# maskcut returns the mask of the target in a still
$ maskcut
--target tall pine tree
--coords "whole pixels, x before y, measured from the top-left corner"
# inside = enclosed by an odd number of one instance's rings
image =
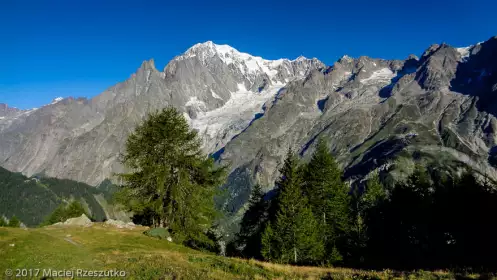
[[[310,263],[315,262],[321,259],[324,251],[323,244],[320,240],[318,231],[316,231],[317,223],[308,204],[307,200],[303,195],[301,187],[302,183],[301,174],[299,171],[298,160],[290,149],[281,171],[281,176],[277,182],[278,194],[276,198],[275,204],[277,208],[276,216],[273,223],[267,227],[263,235],[263,245],[262,252],[266,259],[272,259],[284,263]]]
[[[180,112],[171,106],[160,111],[150,114],[127,139],[124,153],[121,161],[130,172],[123,174],[119,174],[123,184],[118,197],[133,211],[138,214],[145,213],[152,213],[153,226],[167,228],[173,232],[190,240],[204,239],[206,230],[211,226],[216,213],[213,200],[217,188],[224,180],[224,168],[216,169],[212,160],[202,153],[199,139],[196,132],[190,129],[188,123]]]
[[[357,187],[354,191],[352,199],[352,210],[353,220],[349,234],[350,235],[349,246],[349,250],[350,255],[347,261],[352,264],[357,265],[363,265],[367,260],[367,256],[368,228],[367,226],[369,217],[378,205],[379,206],[386,198],[386,193],[384,188],[379,179],[378,173],[375,173],[367,180],[362,193]]]
[[[274,261],[274,260],[273,256],[277,256],[278,255],[277,251],[276,251],[278,247],[277,240],[277,236],[275,236],[274,232],[271,225],[271,222],[268,222],[264,230],[261,235],[261,254],[264,260],[269,261]]]
[[[242,256],[260,259],[262,257],[260,249],[261,247],[261,242],[262,232],[267,221],[267,202],[264,198],[264,193],[260,185],[256,184],[253,188],[248,204],[250,204],[242,219],[240,232],[237,235],[236,239],[237,246],[244,248],[241,250]]]
[[[337,253],[337,245],[339,250],[343,245],[345,241],[345,237],[349,229],[350,223],[350,216],[349,205],[350,199],[348,193],[348,188],[342,180],[342,172],[333,157],[324,139],[320,138],[310,161],[304,169],[304,180],[303,189],[305,196],[309,198],[309,203],[318,223],[322,240],[325,243],[327,255],[331,261],[340,259]]]

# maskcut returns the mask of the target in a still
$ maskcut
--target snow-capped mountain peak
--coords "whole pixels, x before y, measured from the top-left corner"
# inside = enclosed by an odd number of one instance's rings
[[[52,103],[56,103],[61,101],[65,98],[61,97],[59,97],[55,98],[52,102]]]
[[[296,70],[292,64],[315,63],[323,64],[316,59],[309,59],[303,56],[300,56],[294,60],[290,60],[286,58],[282,58],[274,60],[268,60],[261,57],[238,51],[237,49],[225,44],[222,45],[216,44],[211,41],[196,44],[188,49],[185,53],[175,58],[179,60],[187,59],[196,57],[205,65],[213,64],[211,59],[218,58],[226,65],[234,65],[243,76],[250,76],[249,80],[260,74],[266,74],[272,82],[283,83],[286,81],[281,81],[273,78],[281,71],[287,73],[294,73],[301,77],[307,73],[301,69]]]
[[[215,44],[212,40],[207,42],[195,44],[184,53],[178,56],[165,67],[164,76],[175,77],[176,74],[185,72],[200,76],[207,81],[199,86],[191,85],[191,80],[186,78],[183,88],[187,88],[183,95],[188,96],[184,104],[190,125],[198,130],[205,143],[210,143],[206,150],[211,152],[224,146],[232,137],[245,129],[251,122],[255,115],[264,114],[263,106],[267,101],[272,100],[281,88],[291,81],[305,78],[311,71],[324,67],[323,63],[316,59],[310,59],[300,56],[294,60],[284,58],[269,60],[240,51],[228,45]],[[222,81],[216,84],[212,81]]]
[[[307,60],[307,58],[301,55],[294,60],[292,61],[303,61]]]

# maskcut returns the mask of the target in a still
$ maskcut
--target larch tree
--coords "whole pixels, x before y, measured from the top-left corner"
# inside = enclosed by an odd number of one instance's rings
[[[190,129],[186,120],[178,110],[172,107],[168,107],[160,111],[151,113],[135,130],[127,139],[124,152],[122,156],[122,163],[130,171],[119,175],[123,183],[117,198],[127,205],[130,210],[136,213],[151,213],[153,226],[166,228],[187,238],[200,238],[210,228],[217,212],[214,207],[214,196],[218,187],[223,183],[225,176],[225,167],[215,168],[213,160],[202,153],[200,140],[197,136],[196,131]]]

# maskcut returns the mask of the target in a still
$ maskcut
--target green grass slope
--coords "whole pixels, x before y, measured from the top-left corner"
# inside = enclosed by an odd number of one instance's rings
[[[400,273],[389,271],[376,272],[339,268],[299,267],[266,263],[257,261],[223,257],[197,251],[166,241],[148,237],[141,233],[147,228],[139,227],[132,230],[107,227],[103,224],[97,223],[88,228],[76,227],[49,227],[30,229],[0,228],[0,273],[4,274],[9,268],[15,274],[18,269],[33,269],[33,279],[41,279],[45,269],[72,271],[83,270],[109,270],[124,271],[127,279],[292,279],[454,279],[459,276],[446,272],[429,272],[421,271],[410,273]],[[478,279],[478,275],[470,275],[460,279]],[[40,270],[35,278],[36,269]],[[13,279],[16,277],[6,277],[6,279]]]

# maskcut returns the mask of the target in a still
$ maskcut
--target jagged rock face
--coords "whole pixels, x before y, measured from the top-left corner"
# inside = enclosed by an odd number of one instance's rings
[[[173,59],[161,72],[155,68],[153,61],[147,61],[127,80],[112,87],[93,99],[73,99],[57,100],[39,109],[4,113],[6,106],[0,106],[0,164],[9,169],[27,174],[44,173],[50,176],[73,179],[96,185],[116,172],[123,171],[118,159],[128,133],[150,112],[171,105],[181,110],[193,128],[197,129],[203,141],[205,151],[213,154],[220,164],[230,164],[231,172],[227,185],[231,198],[224,202],[228,210],[236,212],[247,199],[252,185],[256,180],[271,189],[288,148],[292,148],[307,160],[312,152],[316,138],[324,137],[350,179],[362,178],[372,170],[378,169],[401,174],[411,167],[413,160],[424,162],[440,162],[455,169],[467,165],[496,178],[493,165],[497,164],[496,131],[497,127],[495,98],[497,89],[497,37],[470,47],[457,49],[445,44],[430,46],[419,59],[411,54],[406,60],[386,60],[361,57],[355,59],[345,56],[328,68],[318,60],[300,57],[294,60],[281,59],[272,61],[242,53],[226,45],[216,45],[211,42],[196,45]]]
[[[153,60],[144,62],[137,72],[127,80],[114,86],[92,99],[57,99],[42,108],[5,114],[0,120],[0,164],[10,170],[22,172],[29,176],[39,173],[54,177],[68,178],[96,185],[107,178],[111,178],[113,173],[124,171],[118,161],[118,157],[123,148],[127,136],[148,113],[172,105],[184,112],[191,125],[198,130],[204,142],[204,150],[209,153],[214,152],[247,127],[257,113],[262,112],[262,104],[288,81],[302,78],[312,70],[325,67],[319,60],[300,58],[292,61],[284,59],[271,61],[241,53],[227,45],[215,45],[211,41],[194,46],[182,55],[175,58],[166,66],[163,72],[156,70]]]
[[[489,163],[497,163],[495,95],[497,88],[497,36],[484,43],[469,47],[456,49],[444,44],[431,46],[419,60],[411,55],[406,61],[387,61],[363,57],[356,59],[344,57],[325,71],[314,71],[304,79],[289,83],[267,107],[266,113],[235,139],[228,143],[219,158],[221,164],[231,164],[233,171],[226,186],[233,198],[225,203],[228,210],[236,212],[248,198],[251,186],[257,181],[271,188],[289,147],[306,159],[312,153],[315,141],[319,136],[327,139],[331,149],[345,169],[345,176],[350,179],[362,178],[374,169],[387,170],[393,173],[404,171],[412,167],[412,159],[452,167],[455,171],[464,166],[469,166],[496,179],[497,173]]]

